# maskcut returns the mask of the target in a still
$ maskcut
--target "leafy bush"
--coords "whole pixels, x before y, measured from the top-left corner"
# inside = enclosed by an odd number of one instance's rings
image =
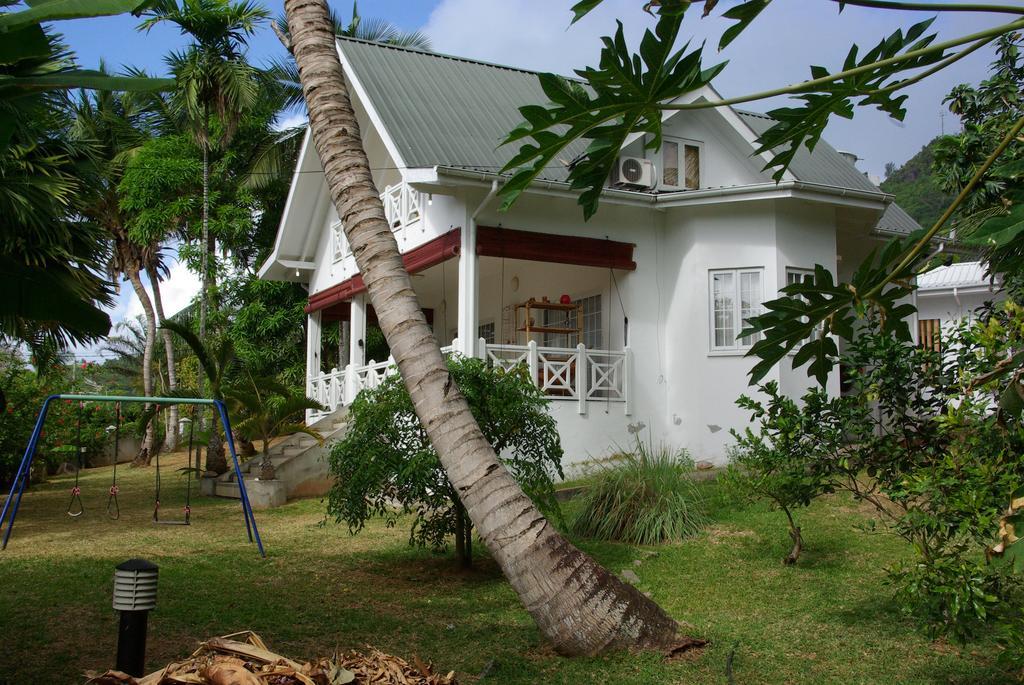
[[[782,562],[788,565],[795,564],[803,549],[801,527],[796,524],[793,513],[796,508],[809,506],[812,500],[822,494],[834,491],[829,465],[838,459],[845,444],[844,430],[857,406],[846,398],[830,398],[822,389],[814,388],[803,397],[800,403],[780,393],[777,382],[773,381],[758,388],[768,397],[765,404],[744,395],[737,401],[738,405],[752,412],[752,419],[759,422],[757,433],[748,428],[742,433],[731,431],[737,443],[732,452],[730,465],[723,477],[723,484],[741,496],[750,499],[766,499],[786,514],[793,547]]]
[[[813,390],[800,405],[779,397],[770,386],[768,408],[746,401],[761,419],[762,435],[743,437],[740,451],[748,482],[766,485],[762,496],[781,496],[788,504],[803,504],[816,495],[842,489],[874,511],[869,527],[880,527],[905,539],[916,558],[887,570],[898,605],[930,634],[964,642],[987,633],[1011,633],[1020,627],[1021,580],[1008,564],[992,557],[989,548],[1005,510],[1007,498],[1024,480],[1024,427],[1011,405],[1020,398],[1015,388],[1005,389],[992,368],[1024,346],[1024,317],[1020,308],[1010,303],[952,331],[943,342],[943,354],[892,337],[877,320],[870,319],[851,342],[843,359],[853,394],[846,398],[830,400]]]
[[[679,541],[695,534],[706,526],[705,502],[693,477],[694,464],[686,450],[674,451],[663,445],[656,446],[637,437],[634,450],[620,456],[615,462],[599,471],[581,497],[582,505],[570,529],[579,536],[647,545]]]
[[[383,516],[389,526],[395,525],[402,514],[413,513],[409,543],[443,549],[449,537],[455,535],[457,556],[465,566],[471,563],[472,526],[413,409],[413,405],[401,378],[396,374],[387,377],[377,388],[363,390],[351,405],[348,434],[331,449],[331,471],[336,481],[328,496],[327,511],[356,534],[371,516]],[[507,468],[543,512],[561,518],[554,495],[553,477],[562,477],[561,462],[563,454],[555,421],[547,412],[547,399],[520,367],[507,372],[478,359],[454,357],[448,361],[449,371],[466,399],[483,432]]]

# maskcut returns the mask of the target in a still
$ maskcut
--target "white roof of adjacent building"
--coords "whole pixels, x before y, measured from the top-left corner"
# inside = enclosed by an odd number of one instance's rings
[[[963,262],[939,267],[919,276],[917,282],[919,290],[937,290],[970,287],[986,286],[990,285],[990,279],[985,274],[985,267],[981,262],[974,261],[970,262]]]

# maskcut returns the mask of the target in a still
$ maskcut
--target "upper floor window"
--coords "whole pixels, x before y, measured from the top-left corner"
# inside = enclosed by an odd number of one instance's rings
[[[711,351],[733,351],[748,348],[760,339],[760,334],[755,334],[738,339],[738,335],[746,326],[748,319],[761,313],[761,307],[763,300],[763,267],[740,269],[716,269],[710,271]]]
[[[666,139],[662,143],[662,186],[671,189],[699,189],[701,181],[701,143],[678,139]]]

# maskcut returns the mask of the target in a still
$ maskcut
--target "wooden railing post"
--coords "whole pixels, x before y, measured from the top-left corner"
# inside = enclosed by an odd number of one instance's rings
[[[586,348],[583,343],[579,343],[576,348],[576,371],[575,386],[578,402],[578,413],[583,416],[586,413],[587,401],[587,357]]]
[[[533,339],[527,342],[527,359],[530,376],[534,383],[539,387],[543,387],[539,375],[539,358],[537,344]]]
[[[476,355],[478,358],[486,360],[488,358],[487,351],[487,343],[484,338],[480,337],[477,342],[477,353]]]

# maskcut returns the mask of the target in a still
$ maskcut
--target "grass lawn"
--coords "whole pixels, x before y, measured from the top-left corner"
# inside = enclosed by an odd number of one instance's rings
[[[726,683],[725,662],[735,644],[735,683],[1009,683],[981,646],[968,652],[926,640],[890,607],[882,568],[905,552],[898,540],[855,530],[863,515],[845,499],[819,503],[803,516],[806,550],[798,568],[781,566],[788,539],[781,516],[759,506],[737,511],[715,507],[711,529],[685,544],[655,548],[581,541],[581,546],[614,572],[631,567],[657,602],[712,644],[701,654],[668,664],[653,654],[617,654],[591,659],[561,659],[546,646],[494,564],[480,551],[474,573],[456,571],[450,558],[407,546],[407,528],[389,529],[376,522],[355,537],[333,522],[323,525],[324,507],[318,500],[305,500],[256,515],[269,556],[264,561],[247,541],[238,501],[194,498],[192,527],[152,525],[153,469],[120,468],[122,520],[110,522],[104,513],[110,468],[82,472],[85,515],[75,520],[63,515],[73,478],[61,477],[26,493],[9,548],[0,554],[0,684],[82,682],[81,672],[113,666],[117,618],[111,607],[112,567],[129,557],[142,556],[160,564],[158,609],[151,615],[148,660],[152,668],[190,653],[198,639],[248,629],[260,633],[273,650],[297,658],[370,644],[406,658],[416,654],[472,683],[489,666],[484,683]],[[178,514],[184,499],[184,481],[173,469],[184,461],[166,458],[162,515]]]

